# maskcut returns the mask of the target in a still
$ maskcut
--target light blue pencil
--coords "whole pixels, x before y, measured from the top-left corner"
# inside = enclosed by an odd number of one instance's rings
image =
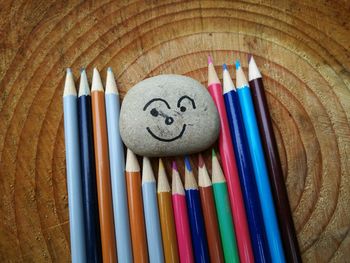
[[[64,116],[65,145],[66,149],[66,163],[68,196],[69,214],[70,230],[71,252],[72,263],[86,262],[85,238],[83,213],[82,186],[80,164],[79,136],[78,123],[78,117],[77,94],[71,69],[68,68],[67,70],[63,96]]]
[[[105,95],[106,111],[108,136],[111,182],[113,205],[116,239],[118,262],[122,262],[129,263],[133,262],[130,231],[129,218],[125,177],[124,173],[125,169],[124,152],[123,146],[119,132],[119,114],[120,108],[119,95],[118,91],[112,70],[109,68],[107,72],[106,88]]]
[[[239,60],[236,63],[236,72],[237,90],[242,111],[243,119],[244,124],[253,165],[254,172],[260,199],[260,200],[269,248],[272,260],[272,262],[281,263],[285,262],[285,258],[278,225],[273,199],[269,182],[268,173],[265,161],[260,137],[249,86],[245,76],[243,72]]]
[[[157,198],[156,183],[150,161],[147,157],[143,157],[142,182],[142,186],[143,202],[145,218],[146,226],[147,239],[149,255],[150,262],[155,263],[164,263],[164,256],[162,242],[161,229],[159,215]]]

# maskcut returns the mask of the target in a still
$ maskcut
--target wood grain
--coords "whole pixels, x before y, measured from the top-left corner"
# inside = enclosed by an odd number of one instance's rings
[[[144,78],[163,73],[174,73],[190,76],[205,84],[207,78],[206,55],[211,52],[219,73],[224,62],[232,66],[234,59],[240,58],[245,72],[247,68],[247,53],[252,52],[263,74],[277,138],[295,223],[304,262],[350,262],[350,88],[350,23],[348,17],[350,5],[347,1],[241,1],[124,1],[18,1],[5,0],[0,3],[0,218],[0,262],[65,262],[70,261],[68,213],[65,168],[62,103],[64,73],[65,67],[72,67],[76,77],[81,67],[87,67],[90,79],[92,67],[97,66],[103,74],[108,66],[113,67],[122,96],[129,88]],[[206,152],[206,164],[210,168],[209,153]],[[181,158],[177,158],[178,165],[182,164]],[[171,163],[166,163],[169,172]],[[153,160],[156,168],[158,160]]]

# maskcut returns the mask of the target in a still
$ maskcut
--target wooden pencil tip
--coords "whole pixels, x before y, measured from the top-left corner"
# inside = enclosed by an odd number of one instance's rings
[[[208,64],[213,64],[213,63],[212,59],[210,55],[208,55]]]
[[[185,195],[184,189],[181,180],[180,176],[177,170],[178,169],[173,169],[172,174],[172,193],[175,194]]]
[[[214,148],[212,148],[212,157],[216,157],[216,153]]]
[[[229,71],[226,69],[227,70],[223,70],[223,93],[225,94],[233,90],[236,90],[234,84],[230,75]]]
[[[178,170],[175,160],[172,162],[172,169],[176,171],[178,171]]]
[[[69,95],[73,96],[77,96],[77,92],[75,86],[73,74],[71,69],[69,68],[67,68],[66,71],[66,75],[64,89],[63,96],[67,96]]]
[[[252,54],[250,52],[248,55],[248,63],[249,63],[252,57]]]
[[[117,95],[119,94],[116,83],[114,74],[111,68],[109,67],[107,71],[106,88],[106,93],[112,93]]]
[[[203,166],[201,167],[200,165],[198,172],[198,183],[199,187],[206,187],[211,186],[211,181],[206,167],[203,161]]]
[[[158,182],[157,191],[158,193],[163,192],[169,192],[171,191],[169,183],[167,177],[163,162],[161,158],[159,158],[159,162],[158,177]]]
[[[228,70],[228,68],[226,64],[223,64],[223,70]]]
[[[143,157],[142,177],[142,184],[144,183],[151,182],[155,182],[155,180],[154,173],[152,168],[151,163],[148,157]]]
[[[203,158],[201,154],[198,154],[198,165],[200,168],[204,166],[205,164]]]
[[[236,70],[238,70],[241,66],[239,59],[238,61],[237,59],[235,64],[236,66]]]
[[[192,170],[189,157],[186,155],[184,159],[185,163],[185,166],[188,171],[192,171]]]
[[[212,182],[213,184],[216,183],[226,182],[225,178],[222,171],[221,167],[217,158],[216,154],[214,154],[212,156]],[[214,153],[214,151],[212,152]]]
[[[83,69],[82,67],[81,72],[80,78],[79,93],[78,95],[79,97],[84,95],[86,96],[90,95],[90,90],[87,75],[84,67]]]
[[[260,78],[262,78],[262,76],[256,64],[255,60],[253,56],[252,55],[249,61],[248,68],[248,77],[249,81]]]
[[[126,166],[125,170],[128,172],[138,172],[140,171],[140,167],[136,156],[128,147],[127,151],[126,160]]]
[[[100,75],[98,70],[96,69],[98,68],[94,68],[93,71],[92,83],[92,87],[91,90],[94,91],[104,91]]]

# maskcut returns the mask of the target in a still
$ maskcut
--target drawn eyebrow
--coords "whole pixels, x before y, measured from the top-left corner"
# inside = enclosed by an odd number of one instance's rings
[[[148,102],[146,104],[143,109],[143,111],[145,111],[149,105],[155,101],[161,101],[166,104],[167,108],[170,109],[170,107],[167,101],[161,98],[156,98],[152,99]]]
[[[186,95],[183,96],[178,100],[177,107],[180,107],[181,102],[183,99],[187,99],[191,101],[193,108],[194,109],[196,109],[196,107],[195,103],[193,99]]]

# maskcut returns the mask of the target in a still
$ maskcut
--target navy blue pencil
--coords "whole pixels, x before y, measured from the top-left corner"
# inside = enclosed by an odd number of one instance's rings
[[[194,177],[190,163],[189,159],[186,155],[185,160],[185,192],[191,231],[192,241],[194,252],[195,261],[198,263],[201,262],[210,262],[208,250],[208,244],[207,244],[205,228],[202,210],[201,206],[200,195],[197,183]]]
[[[81,165],[83,210],[84,218],[87,262],[101,262],[101,247],[98,210],[95,168],[92,128],[91,103],[91,99],[88,81],[84,68],[81,73],[78,100],[79,126],[80,145]]]
[[[250,155],[248,143],[244,128],[244,124],[239,102],[238,96],[226,65],[224,63],[223,68],[223,83],[224,97],[231,136],[233,142],[237,165],[239,173],[241,186],[246,209],[247,216],[251,239],[253,247],[253,251],[256,262],[271,262],[271,257],[269,251],[260,202]]]

